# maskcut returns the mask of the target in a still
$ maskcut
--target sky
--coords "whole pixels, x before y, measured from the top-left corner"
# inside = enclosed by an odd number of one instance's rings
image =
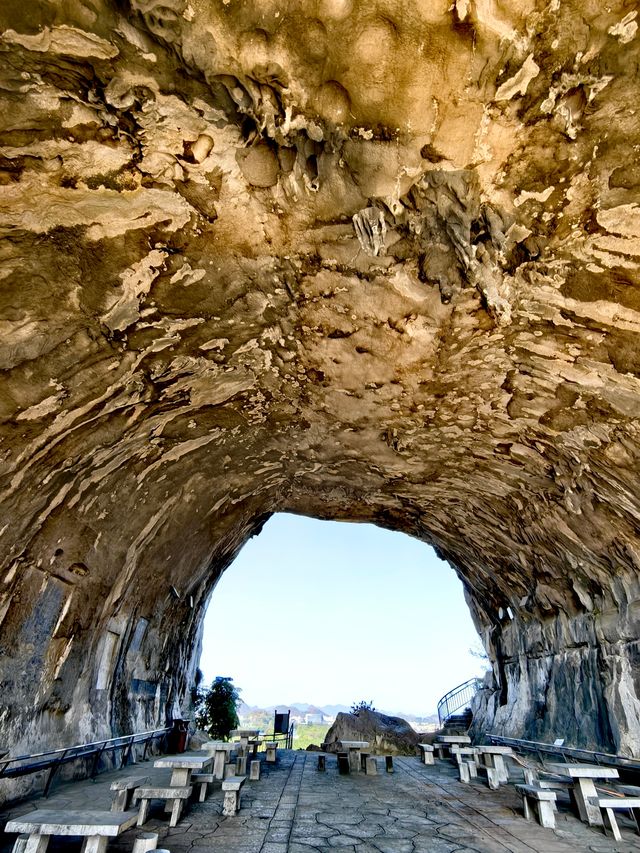
[[[483,661],[469,653],[481,647],[464,598],[461,583],[449,565],[437,558],[433,549],[416,539],[367,524],[322,521],[289,514],[274,514],[258,536],[249,541],[215,587],[205,619],[201,666],[207,683],[217,675],[231,676],[245,703],[260,707],[307,702],[318,706],[371,701],[378,710],[423,715],[434,713],[439,698],[456,685],[483,672]]]

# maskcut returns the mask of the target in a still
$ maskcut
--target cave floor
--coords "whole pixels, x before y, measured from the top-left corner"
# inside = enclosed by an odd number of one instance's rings
[[[492,792],[480,780],[466,786],[458,781],[456,769],[446,761],[427,768],[415,757],[395,757],[393,774],[338,776],[335,760],[329,757],[325,774],[317,771],[315,753],[283,751],[275,768],[263,764],[261,780],[244,785],[240,815],[230,819],[222,816],[222,794],[218,782],[205,803],[193,803],[177,827],[169,830],[159,803],[143,830],[159,832],[159,846],[176,853],[310,853],[338,848],[343,853],[532,853],[623,853],[640,852],[640,838],[631,832],[631,824],[620,818],[623,841],[617,843],[597,829],[584,826],[569,810],[568,802],[560,802],[555,832],[524,820],[513,784]],[[168,781],[169,771],[154,769],[151,760],[117,773],[103,773],[95,780],[60,784],[49,799],[35,799],[14,807],[10,814],[17,815],[35,808],[109,808],[110,801],[109,784],[118,775],[149,775],[157,785]],[[134,828],[108,844],[110,853],[130,853],[138,829]],[[81,844],[68,839],[51,841],[49,853],[77,853]],[[14,837],[4,833],[0,842],[0,853],[10,852]],[[0,812],[2,826],[10,812]]]

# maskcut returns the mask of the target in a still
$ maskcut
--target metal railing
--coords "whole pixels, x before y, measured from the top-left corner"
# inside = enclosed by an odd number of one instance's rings
[[[261,736],[265,741],[277,742],[281,748],[292,749],[294,732],[294,725],[292,722],[287,733],[274,733]]]
[[[40,753],[10,757],[4,755],[0,760],[0,779],[12,779],[49,770],[42,795],[47,798],[56,773],[62,766],[78,760],[91,760],[91,768],[87,775],[93,779],[98,773],[101,759],[107,754],[113,754],[115,759],[116,753],[121,750],[120,768],[124,767],[130,759],[135,746],[144,744],[142,760],[146,759],[149,746],[153,741],[167,736],[172,729],[164,728],[64,748]]]
[[[543,763],[543,756],[552,756],[562,759],[568,763],[585,761],[599,765],[621,767],[640,772],[640,760],[616,754],[605,753],[600,751],[569,747],[562,745],[531,741],[500,736],[487,733],[485,737],[494,744],[512,747],[515,751],[520,751],[536,753],[541,763]]]
[[[444,724],[448,718],[456,712],[468,706],[483,682],[481,678],[472,678],[454,688],[443,696],[438,703],[437,708],[440,725]]]

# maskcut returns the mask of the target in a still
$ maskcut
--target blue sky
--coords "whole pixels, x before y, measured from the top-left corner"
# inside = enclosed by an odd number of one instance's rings
[[[410,537],[365,524],[320,521],[290,514],[277,514],[270,519],[259,536],[250,540],[216,585],[205,620],[201,666],[207,682],[217,675],[232,676],[246,703],[262,706],[300,702],[349,705],[365,698],[382,711],[433,714],[438,698],[457,684],[483,671],[482,661],[468,652],[480,644],[465,602],[460,581],[448,565],[437,558],[432,548]]]

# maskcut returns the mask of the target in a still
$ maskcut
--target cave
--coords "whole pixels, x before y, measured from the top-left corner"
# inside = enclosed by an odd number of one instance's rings
[[[636,3],[586,0],[375,0],[59,0],[27,0],[0,8],[0,740],[22,752],[155,727],[183,707],[193,683],[204,610],[217,580],[245,543],[276,512],[372,523],[428,542],[456,571],[494,670],[475,717],[482,731],[640,755],[640,542],[639,538],[640,364],[639,45]]]

